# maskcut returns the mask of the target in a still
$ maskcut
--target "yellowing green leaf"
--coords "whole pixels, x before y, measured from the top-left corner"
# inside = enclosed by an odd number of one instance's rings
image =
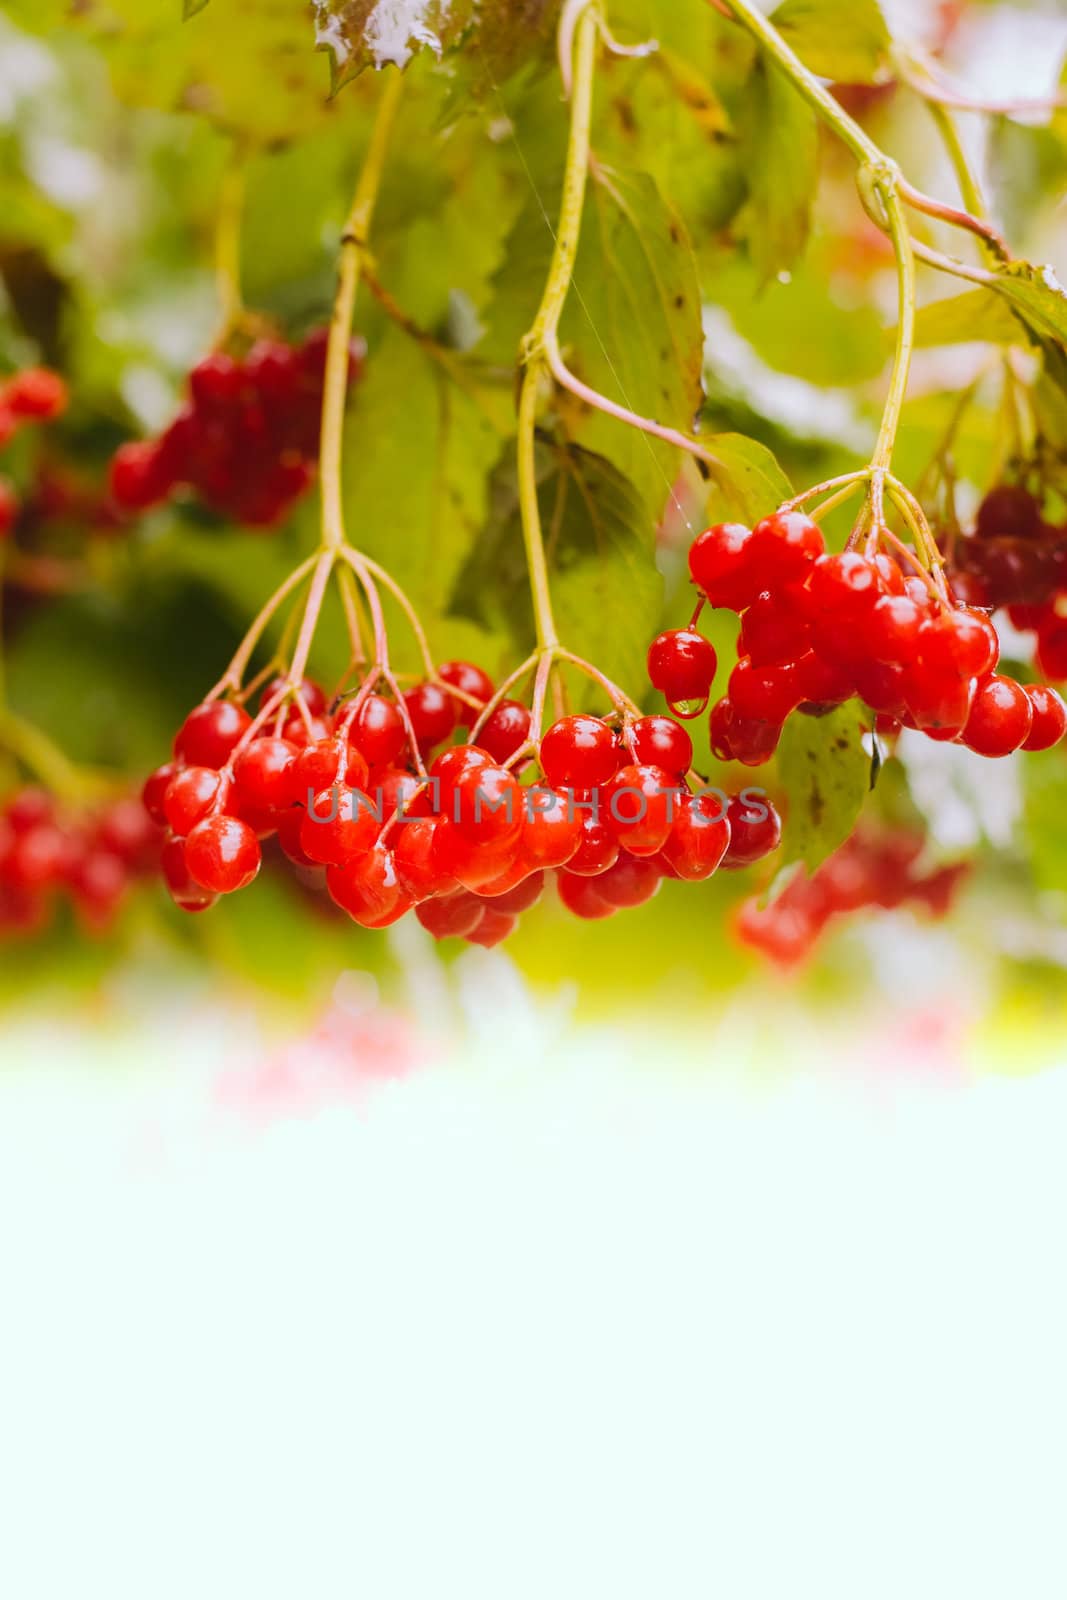
[[[749,199],[746,210],[749,251],[758,279],[764,283],[781,272],[788,271],[803,252],[807,242],[818,173],[818,142],[815,116],[790,83],[777,68],[760,59],[752,75],[743,122],[748,163]]]
[[[707,510],[708,522],[734,520],[753,525],[774,510],[794,492],[771,451],[758,442],[739,434],[720,434],[703,441],[713,456],[712,487]]]
[[[937,301],[920,309],[916,321],[916,342],[919,347],[930,347],[960,343],[983,342],[998,344],[1019,344],[1026,339],[1019,322],[1002,299],[984,289],[977,289],[960,295]]]
[[[788,797],[782,856],[783,867],[799,861],[812,872],[850,836],[869,789],[870,761],[862,745],[856,705],[852,702],[819,718],[795,714],[786,722],[778,752],[778,771]]]
[[[874,83],[885,68],[890,42],[889,30],[878,0],[785,0],[773,13],[774,25],[808,67],[819,75],[845,83]]]

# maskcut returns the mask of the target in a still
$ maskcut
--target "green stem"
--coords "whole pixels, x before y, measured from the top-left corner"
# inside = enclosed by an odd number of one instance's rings
[[[553,611],[537,487],[535,436],[540,378],[548,369],[546,343],[555,344],[559,323],[572,280],[582,221],[590,158],[593,87],[598,25],[597,0],[592,0],[578,20],[576,29],[570,129],[561,204],[552,259],[536,318],[523,343],[523,365],[519,399],[517,461],[521,521],[534,608],[538,645],[543,650],[556,650],[559,642]]]
[[[875,470],[887,471],[890,466],[908,384],[915,339],[916,297],[915,261],[904,207],[894,185],[890,181],[875,179],[875,187],[885,209],[897,267],[899,313],[892,372],[880,429],[871,464]]]
[[[325,550],[338,551],[345,543],[342,492],[342,459],[345,404],[348,386],[349,346],[363,257],[381,183],[389,139],[403,87],[403,77],[398,69],[387,74],[370,141],[349,214],[342,233],[338,285],[330,326],[323,397],[320,454],[320,478],[322,546]]]

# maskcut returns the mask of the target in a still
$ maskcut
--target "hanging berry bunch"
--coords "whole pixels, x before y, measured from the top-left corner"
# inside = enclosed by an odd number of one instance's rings
[[[97,804],[62,800],[42,787],[21,787],[0,806],[0,936],[36,934],[48,925],[59,904],[69,903],[85,930],[100,934],[110,928],[133,884],[157,874],[162,836],[136,797],[126,796]]]
[[[925,845],[921,836],[904,830],[880,830],[862,827],[811,876],[795,875],[778,896],[764,906],[757,897],[745,901],[739,909],[734,926],[741,941],[785,969],[798,966],[808,959],[830,924],[865,911],[915,908],[936,919],[946,915],[970,869],[965,861],[924,869],[919,861]]]
[[[210,509],[247,527],[270,528],[282,521],[314,481],[319,436],[328,331],[320,327],[295,346],[274,338],[257,340],[242,359],[220,349],[200,362],[189,375],[187,402],[158,439],[125,443],[116,453],[110,467],[110,493],[121,512],[137,513],[161,504],[184,489]],[[357,380],[362,369],[362,345],[353,339],[349,351],[348,383]]]
[[[741,614],[737,661],[710,718],[714,754],[755,766],[771,758],[786,719],[796,711],[815,716],[854,697],[876,713],[941,741],[961,742],[977,753],[992,757],[1051,747],[1067,730],[1067,709],[1053,689],[1023,685],[997,670],[1000,650],[996,629],[986,612],[956,603],[939,575],[883,528],[841,553],[827,553],[818,523],[788,506],[751,529],[733,524],[715,525],[696,538],[688,555],[691,575],[706,602]]]

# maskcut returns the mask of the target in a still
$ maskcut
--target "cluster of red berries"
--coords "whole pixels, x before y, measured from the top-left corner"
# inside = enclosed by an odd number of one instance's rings
[[[801,964],[811,953],[830,921],[868,909],[892,910],[911,905],[938,919],[950,910],[956,891],[970,870],[968,863],[954,863],[924,871],[918,863],[923,849],[923,839],[907,831],[878,832],[861,829],[809,877],[799,872],[776,899],[763,906],[757,897],[745,901],[739,909],[735,925],[740,940],[785,968]]]
[[[26,368],[0,383],[0,448],[4,447],[22,426],[55,420],[67,405],[67,388],[62,378],[46,368]],[[20,501],[13,484],[0,474],[0,541],[12,532],[20,512]]]
[[[313,330],[299,346],[272,339],[257,340],[242,360],[224,352],[212,353],[190,372],[187,402],[163,434],[154,440],[128,442],[119,448],[110,465],[110,490],[115,503],[123,512],[138,513],[163,503],[180,489],[191,489],[205,505],[228,518],[251,527],[270,527],[281,521],[314,480],[329,330]],[[360,376],[363,347],[353,340],[349,360],[349,382]]]
[[[121,798],[98,808],[68,808],[43,789],[25,786],[0,807],[0,934],[35,934],[46,926],[57,903],[66,898],[85,927],[95,933],[108,929],[134,881],[154,875],[158,868],[161,834],[136,797]]]
[[[819,525],[805,514],[787,511],[771,515],[752,529],[736,524],[717,524],[696,537],[689,554],[690,574],[706,602],[741,613],[738,653],[724,696],[713,706],[710,722],[711,749],[718,758],[758,766],[774,755],[785,720],[796,710],[817,716],[855,696],[892,727],[899,723],[940,741],[958,741],[985,756],[1005,756],[1018,749],[1041,750],[1056,744],[1067,730],[1067,708],[1054,689],[1024,685],[996,671],[1000,641],[991,619],[980,610],[944,600],[920,571],[909,573],[888,553],[827,553]],[[715,655],[709,642],[690,628],[659,637],[649,654],[650,676],[672,700],[711,680]],[[680,663],[697,662],[692,675],[664,673],[661,659],[672,643]]]
[[[977,510],[973,531],[946,542],[946,548],[955,582],[971,602],[988,608],[1043,607],[1061,590],[1067,589],[1067,528],[1050,523],[1044,517],[1041,502],[1023,485],[1002,484],[988,493]]]
[[[199,911],[255,879],[269,837],[297,867],[318,875],[335,902],[363,927],[386,927],[411,910],[435,937],[459,936],[486,945],[499,943],[541,893],[546,871],[558,871],[560,900],[575,915],[597,919],[650,898],[664,876],[700,881],[721,866],[747,866],[778,846],[781,825],[774,808],[755,791],[732,797],[689,789],[692,741],[679,723],[663,715],[624,720],[622,726],[591,716],[565,716],[547,731],[533,762],[530,711],[517,700],[500,700],[478,730],[477,742],[447,743],[459,728],[468,729],[494,695],[490,678],[470,662],[450,662],[404,695],[403,709],[384,695],[362,692],[330,709],[320,686],[306,680],[293,700],[280,699],[281,683],[267,684],[257,721],[235,700],[214,700],[194,709],[176,736],[173,760],[150,775],[143,793],[148,814],[169,830],[162,852],[163,874],[173,899],[186,910]],[[417,772],[412,735],[428,775]]]

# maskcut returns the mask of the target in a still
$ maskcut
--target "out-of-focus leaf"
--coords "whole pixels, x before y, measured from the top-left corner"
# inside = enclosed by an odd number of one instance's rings
[[[781,863],[784,868],[798,861],[812,872],[849,837],[868,791],[870,780],[870,761],[862,745],[855,705],[846,705],[821,717],[792,716],[785,725],[778,753],[778,771],[788,797]]]
[[[818,173],[818,141],[815,115],[777,68],[761,59],[753,71],[743,120],[750,195],[746,211],[749,252],[759,280],[764,283],[792,267],[802,253],[807,242]]]
[[[984,342],[999,344],[1017,344],[1026,341],[1018,320],[1001,298],[980,288],[934,302],[922,308],[916,317],[916,344],[921,348],[961,343]]]
[[[550,569],[553,604],[561,635],[571,647],[633,693],[640,686],[648,640],[657,620],[662,584],[654,566],[654,531],[640,497],[611,462],[574,445],[545,446],[538,450],[538,495]],[[521,654],[531,650],[535,637],[514,470],[509,457],[495,475],[492,518],[460,574],[453,590],[452,609],[488,628],[507,632]]]
[[[773,24],[809,68],[821,76],[850,84],[874,83],[885,67],[890,43],[889,30],[878,0],[784,0],[773,12]]]

